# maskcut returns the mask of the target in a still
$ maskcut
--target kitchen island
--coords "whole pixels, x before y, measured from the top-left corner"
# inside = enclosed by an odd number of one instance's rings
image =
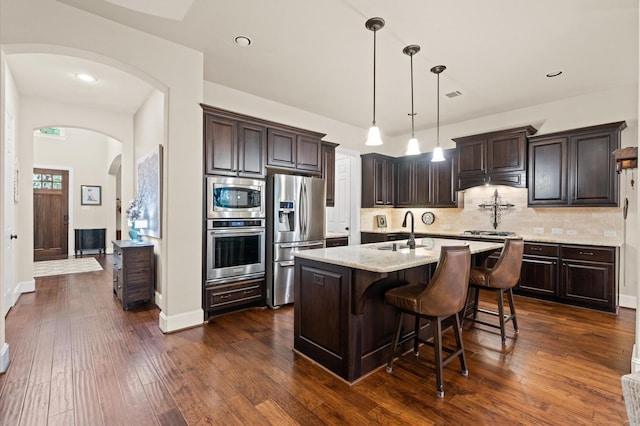
[[[309,250],[295,253],[294,351],[316,362],[351,384],[385,364],[395,324],[395,309],[384,302],[384,295],[387,290],[411,282],[427,282],[439,259],[441,246],[468,245],[476,260],[502,248],[502,242],[488,242],[430,238],[417,238],[415,250],[409,250],[405,241],[378,243]],[[413,330],[412,319],[406,318],[405,330]],[[424,322],[423,329],[429,328],[431,324]]]

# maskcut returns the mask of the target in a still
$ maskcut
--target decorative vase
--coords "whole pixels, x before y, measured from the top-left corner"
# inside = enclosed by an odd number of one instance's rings
[[[135,241],[134,242],[139,240],[139,237],[138,230],[134,228],[131,228],[128,233],[131,241]]]

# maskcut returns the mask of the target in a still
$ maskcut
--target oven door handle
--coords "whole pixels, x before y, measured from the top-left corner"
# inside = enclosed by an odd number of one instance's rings
[[[251,235],[260,234],[265,232],[265,228],[226,228],[222,229],[210,229],[209,232],[215,235],[230,235],[228,234],[238,235],[242,234],[247,235]]]

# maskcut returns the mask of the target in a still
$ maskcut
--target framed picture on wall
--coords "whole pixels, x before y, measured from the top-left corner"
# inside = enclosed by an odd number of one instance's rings
[[[158,145],[157,147],[138,159],[136,171],[137,183],[137,195],[142,201],[144,208],[144,218],[147,222],[147,226],[138,231],[143,235],[159,238],[162,236],[161,228],[162,190],[162,175],[163,153],[162,145]]]
[[[81,185],[81,205],[101,205],[101,186],[87,185]]]

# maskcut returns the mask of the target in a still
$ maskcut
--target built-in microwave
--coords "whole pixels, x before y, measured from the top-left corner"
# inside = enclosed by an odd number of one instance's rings
[[[208,176],[207,179],[207,219],[261,218],[265,218],[265,182],[261,180],[231,177]]]

